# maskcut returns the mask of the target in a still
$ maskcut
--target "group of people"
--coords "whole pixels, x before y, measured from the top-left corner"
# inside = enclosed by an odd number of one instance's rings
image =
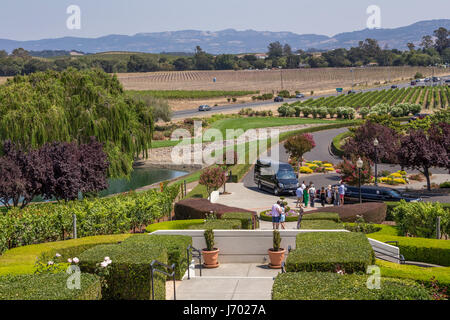
[[[345,187],[344,183],[341,181],[338,186],[333,187],[329,184],[327,188],[323,187],[319,190],[316,189],[311,181],[307,187],[304,180],[296,190],[297,202],[296,207],[299,208],[299,215],[297,225],[297,229],[300,229],[301,220],[304,212],[304,208],[307,208],[309,203],[311,208],[314,208],[315,200],[319,199],[323,208],[326,203],[336,206],[344,205]],[[279,199],[272,207],[271,212],[273,227],[273,229],[280,229],[286,229],[286,215],[284,203]]]
[[[321,189],[317,190],[311,181],[307,187],[304,180],[301,185],[296,189],[297,202],[296,206],[302,208],[302,207],[307,208],[309,203],[311,208],[314,208],[316,199],[319,199],[323,208],[327,202],[327,204],[332,204],[335,206],[339,206],[344,204],[345,186],[341,180],[339,186],[332,187],[330,184],[327,188],[323,187]]]

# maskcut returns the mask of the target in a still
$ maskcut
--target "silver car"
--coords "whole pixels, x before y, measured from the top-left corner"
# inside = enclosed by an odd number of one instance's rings
[[[200,105],[198,109],[198,111],[210,111],[211,109],[212,108],[208,105]]]

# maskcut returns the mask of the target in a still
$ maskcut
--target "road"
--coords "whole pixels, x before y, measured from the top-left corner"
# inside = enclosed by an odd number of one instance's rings
[[[331,129],[312,133],[316,146],[316,147],[304,155],[304,158],[311,161],[316,160],[327,161],[336,164],[342,160],[330,152],[330,145],[333,138],[337,135],[347,130],[347,128],[341,128],[339,129]],[[306,175],[300,176],[299,180],[303,181],[307,184],[312,181],[316,187],[326,187],[329,185],[337,184],[341,177],[335,173],[329,173],[327,174],[322,174]],[[425,201],[450,202],[450,195],[439,191],[431,193],[424,192],[409,191],[408,194],[421,196]],[[243,179],[244,186],[252,190],[258,190],[256,185],[253,180],[254,177],[252,168]],[[279,149],[279,161],[287,162],[289,157],[282,143],[272,147],[272,149]],[[383,164],[378,164],[378,173],[386,170],[393,172],[401,170],[401,167],[397,165]],[[448,170],[441,168],[434,168],[430,171],[435,174],[447,174]],[[418,170],[408,170],[408,173],[418,173]],[[403,191],[400,187],[396,189]]]
[[[317,98],[333,96],[337,94],[327,94],[321,95],[309,96],[302,99],[285,99],[284,102],[276,103],[272,100],[260,102],[253,102],[238,104],[227,105],[212,107],[211,111],[206,111],[207,115],[220,113],[226,111],[238,111],[243,108],[262,107],[260,106],[275,105],[279,106],[285,103],[292,103],[298,101],[303,101],[312,98],[317,99]],[[173,113],[172,118],[174,120],[192,117],[196,117],[200,116],[204,114],[203,112],[199,112],[197,108],[188,110],[177,111]],[[362,90],[358,90],[357,92],[365,92],[378,91],[391,88],[388,86],[382,86],[384,87],[379,87]],[[398,88],[410,87],[410,82],[406,83],[398,84]],[[441,77],[442,80],[450,79],[450,76]]]

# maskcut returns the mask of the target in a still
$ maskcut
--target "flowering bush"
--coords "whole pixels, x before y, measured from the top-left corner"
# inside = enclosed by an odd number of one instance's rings
[[[350,160],[344,158],[343,162],[339,163],[336,168],[340,170],[339,172],[341,176],[342,181],[347,184],[352,185],[359,185],[359,171],[356,165],[356,159]],[[361,173],[361,184],[365,184],[370,182],[373,178],[372,174],[371,163],[367,158],[363,158],[363,166],[360,171]]]
[[[306,166],[302,166],[300,169],[300,173],[310,174],[314,172],[313,171],[310,167]]]

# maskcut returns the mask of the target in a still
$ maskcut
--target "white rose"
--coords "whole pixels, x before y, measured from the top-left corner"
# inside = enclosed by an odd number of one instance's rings
[[[54,255],[57,257],[61,257],[61,254],[57,253]]]
[[[100,266],[101,264],[101,267],[105,268],[109,265],[108,264],[106,261],[102,261],[104,262],[101,262]]]
[[[48,261],[48,265],[53,265],[55,263],[52,261]]]
[[[73,260],[74,263],[78,263],[79,261],[80,260],[76,257],[74,257]]]
[[[105,257],[104,260],[105,261],[111,260],[110,259],[109,257]]]
[[[72,263],[72,259],[70,257],[68,260],[69,263]]]

